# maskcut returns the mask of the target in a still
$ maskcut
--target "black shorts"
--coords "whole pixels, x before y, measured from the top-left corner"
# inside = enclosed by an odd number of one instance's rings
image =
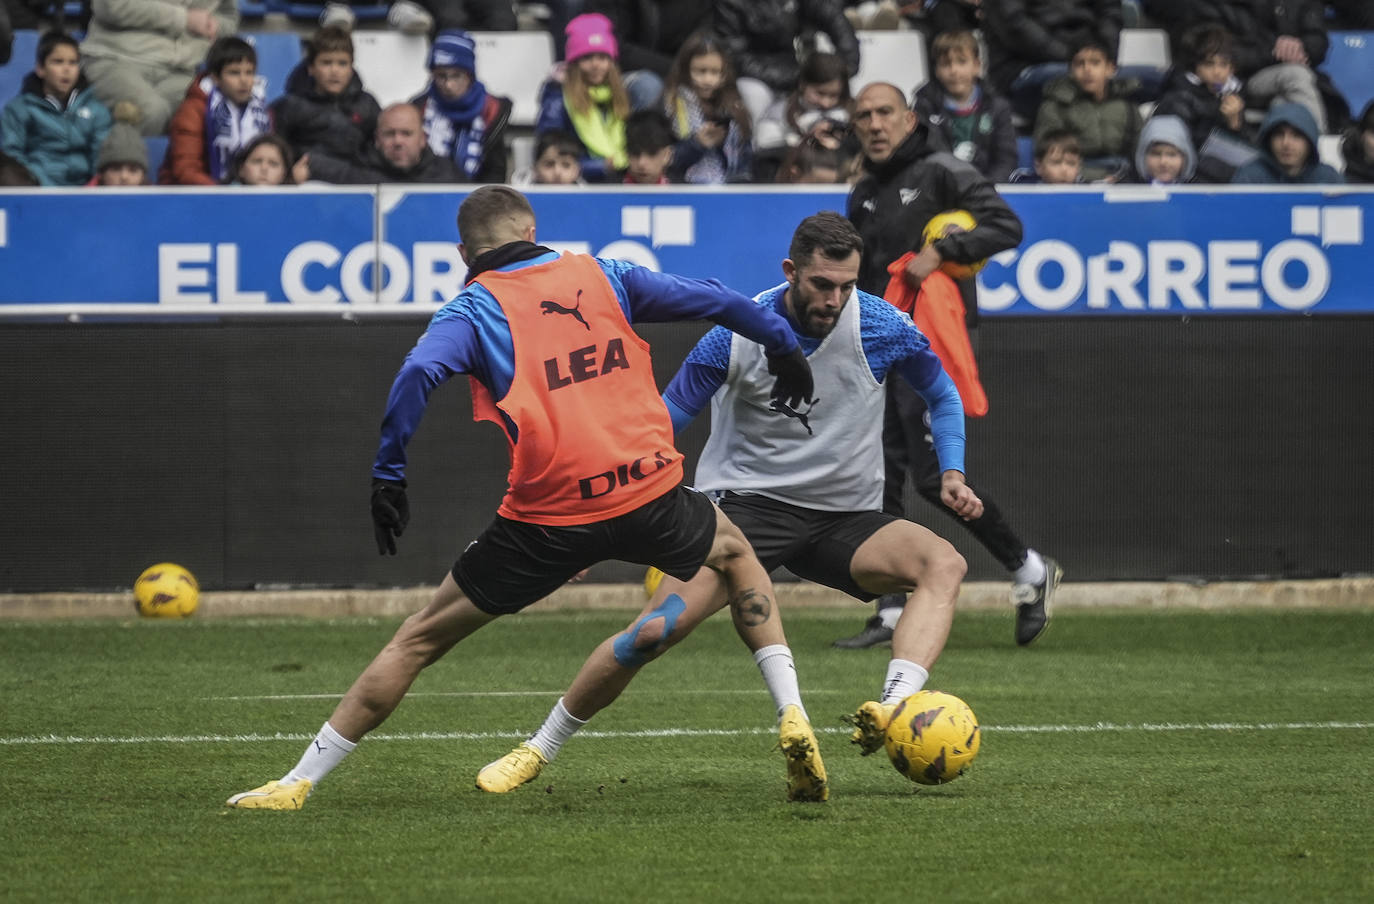
[[[896,516],[877,511],[841,512],[820,511],[793,505],[762,496],[726,492],[719,500],[720,508],[746,536],[765,569],[771,571],[783,565],[798,576],[843,592],[863,601],[875,599],[879,595],[860,589],[851,576],[851,563],[857,549],[881,528],[900,519]]]
[[[716,532],[716,508],[705,494],[680,485],[668,493],[624,515],[584,525],[548,526],[510,520],[498,515],[481,536],[467,547],[451,570],[456,583],[479,610],[495,615],[514,613],[551,594],[581,570],[610,558],[655,567],[680,580],[690,580],[704,563],[711,550]]]

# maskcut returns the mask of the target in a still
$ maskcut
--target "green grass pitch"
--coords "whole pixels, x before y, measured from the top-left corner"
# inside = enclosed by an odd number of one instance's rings
[[[972,772],[945,787],[919,788],[900,777],[881,754],[862,759],[848,742],[838,717],[876,694],[888,651],[836,652],[829,641],[858,628],[864,609],[788,611],[784,616],[833,787],[827,804],[787,804],[769,700],[748,654],[722,615],[645,670],[618,703],[601,714],[534,783],[508,795],[484,795],[472,786],[476,771],[534,729],[594,644],[630,622],[630,612],[533,612],[486,627],[421,676],[410,699],[293,813],[229,811],[223,799],[287,771],[353,678],[396,628],[394,620],[227,620],[0,623],[0,899],[7,901],[579,901],[610,902],[851,901],[991,902],[1374,901],[1373,612],[1060,612],[1046,637],[1029,650],[1013,646],[1010,613],[962,613],[929,685],[967,699],[985,730]]]

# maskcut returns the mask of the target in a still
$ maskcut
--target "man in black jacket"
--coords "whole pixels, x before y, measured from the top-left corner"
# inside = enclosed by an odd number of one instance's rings
[[[906,104],[901,90],[884,82],[866,86],[856,98],[853,123],[864,154],[864,174],[849,196],[848,215],[865,242],[857,288],[881,296],[889,283],[888,265],[910,251],[918,252],[906,267],[906,277],[916,288],[946,260],[969,264],[1020,244],[1022,223],[985,177],[932,141],[932,132]],[[1052,597],[1063,573],[1057,563],[1024,545],[984,490],[975,490],[985,505],[981,518],[961,522],[1014,576],[1013,601],[1016,605],[1015,639],[1019,645],[1029,644],[1045,629]],[[883,434],[886,464],[885,512],[903,515],[905,482],[909,471],[920,495],[939,504],[939,467],[928,431],[907,429],[906,425],[925,422],[922,399],[891,381]],[[862,648],[889,641],[905,597],[895,594],[878,600],[878,612],[858,635],[835,642],[842,648]],[[939,212],[966,209],[976,220],[976,228],[923,245],[922,233],[928,221]]]
[[[378,120],[376,141],[354,159],[339,158],[320,151],[305,155],[297,162],[294,174],[299,183],[311,179],[338,184],[421,183],[454,183],[467,181],[462,173],[450,159],[437,157],[428,146],[420,113],[417,107],[407,103],[397,103],[383,110]]]
[[[1018,115],[1033,119],[1044,83],[1067,74],[1068,63],[1076,49],[1089,40],[1099,41],[1108,49],[1112,60],[1116,59],[1123,17],[1121,0],[985,0],[983,16],[984,36],[988,46],[989,78],[998,92],[1009,99]]]

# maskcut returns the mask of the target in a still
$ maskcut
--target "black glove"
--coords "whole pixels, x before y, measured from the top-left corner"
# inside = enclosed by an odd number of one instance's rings
[[[395,538],[401,536],[409,520],[409,511],[405,481],[393,481],[377,478],[372,480],[371,511],[379,554],[384,555],[395,555],[397,550]]]
[[[777,377],[771,394],[771,399],[795,409],[804,401],[811,402],[814,394],[814,384],[812,374],[804,353],[798,344],[791,352],[779,355],[767,354],[767,371]]]

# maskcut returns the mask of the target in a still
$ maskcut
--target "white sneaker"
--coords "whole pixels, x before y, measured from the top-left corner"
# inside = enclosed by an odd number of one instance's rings
[[[421,36],[429,34],[434,25],[434,20],[428,11],[410,0],[397,0],[392,5],[387,17],[387,21],[389,25],[407,35]]]
[[[343,3],[326,3],[324,8],[319,18],[319,23],[321,27],[335,26],[351,32],[356,22],[356,16],[351,8]]]

